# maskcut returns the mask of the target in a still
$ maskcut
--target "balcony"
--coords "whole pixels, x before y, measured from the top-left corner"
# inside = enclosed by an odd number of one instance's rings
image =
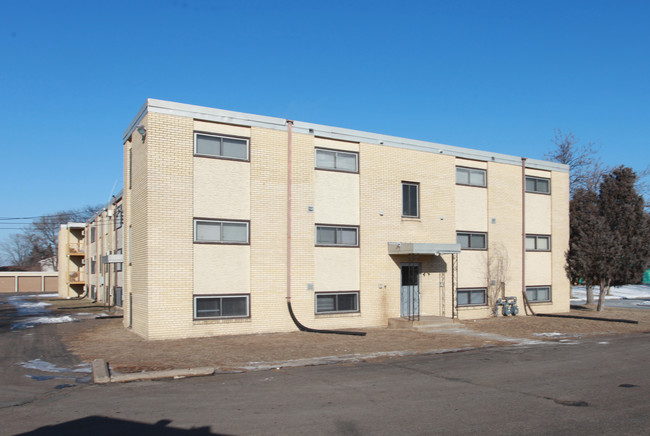
[[[68,254],[71,256],[85,256],[85,245],[82,243],[71,243],[69,244],[68,245]]]
[[[70,272],[68,278],[68,284],[73,285],[81,285],[85,284],[85,273],[82,271],[77,271],[75,272]]]

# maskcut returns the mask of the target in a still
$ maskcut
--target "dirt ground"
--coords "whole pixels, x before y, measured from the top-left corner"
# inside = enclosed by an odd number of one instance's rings
[[[457,327],[466,329],[465,333],[424,332],[411,330],[390,330],[386,328],[365,329],[367,336],[350,336],[299,332],[232,336],[160,341],[146,341],[123,327],[121,318],[87,319],[78,322],[56,325],[68,349],[85,361],[101,358],[106,360],[113,371],[126,372],[211,366],[223,371],[240,369],[265,363],[270,364],[302,359],[360,355],[362,359],[398,353],[422,353],[473,347],[481,347],[510,344],[498,336],[553,341],[598,335],[650,333],[650,310],[638,309],[608,309],[599,313],[587,308],[571,310],[571,315],[590,316],[636,320],[639,324],[561,318],[521,316],[455,322]],[[56,315],[82,313],[106,313],[114,316],[101,305],[94,305],[85,300],[53,300],[49,300]],[[489,335],[477,336],[471,332],[481,332]]]

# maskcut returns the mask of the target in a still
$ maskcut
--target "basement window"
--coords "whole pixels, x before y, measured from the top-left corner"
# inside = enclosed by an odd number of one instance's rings
[[[551,290],[550,286],[532,286],[530,287],[526,287],[526,295],[529,302],[551,302]]]
[[[194,296],[194,319],[225,318],[234,318],[249,317],[250,301],[249,295],[230,295],[208,296]]]
[[[316,314],[331,313],[340,313],[359,312],[359,292],[328,292],[326,293],[317,293],[315,296],[315,308]]]
[[[457,289],[457,306],[483,306],[487,304],[486,293],[486,288],[478,288],[476,289]]]

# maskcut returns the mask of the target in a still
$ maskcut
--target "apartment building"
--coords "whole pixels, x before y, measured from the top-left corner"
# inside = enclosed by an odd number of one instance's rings
[[[63,298],[74,298],[83,297],[103,303],[107,306],[122,308],[124,283],[123,264],[123,233],[124,215],[122,209],[122,195],[121,192],[85,223],[69,223],[61,226],[59,233],[58,255],[59,261],[59,296]]]
[[[300,323],[314,329],[354,329],[386,326],[390,318],[430,316],[467,319],[493,316],[497,298],[526,296],[535,312],[568,312],[570,286],[564,271],[564,255],[569,239],[569,173],[566,165],[366,132],[177,103],[148,99],[124,133],[123,252],[124,325],[146,339],[158,339],[289,331],[296,330],[287,302]]]

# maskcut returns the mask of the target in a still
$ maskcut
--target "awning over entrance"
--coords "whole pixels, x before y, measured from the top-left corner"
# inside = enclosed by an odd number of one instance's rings
[[[388,251],[389,255],[408,254],[431,255],[439,256],[443,254],[459,254],[461,250],[459,244],[424,243],[388,242]]]

